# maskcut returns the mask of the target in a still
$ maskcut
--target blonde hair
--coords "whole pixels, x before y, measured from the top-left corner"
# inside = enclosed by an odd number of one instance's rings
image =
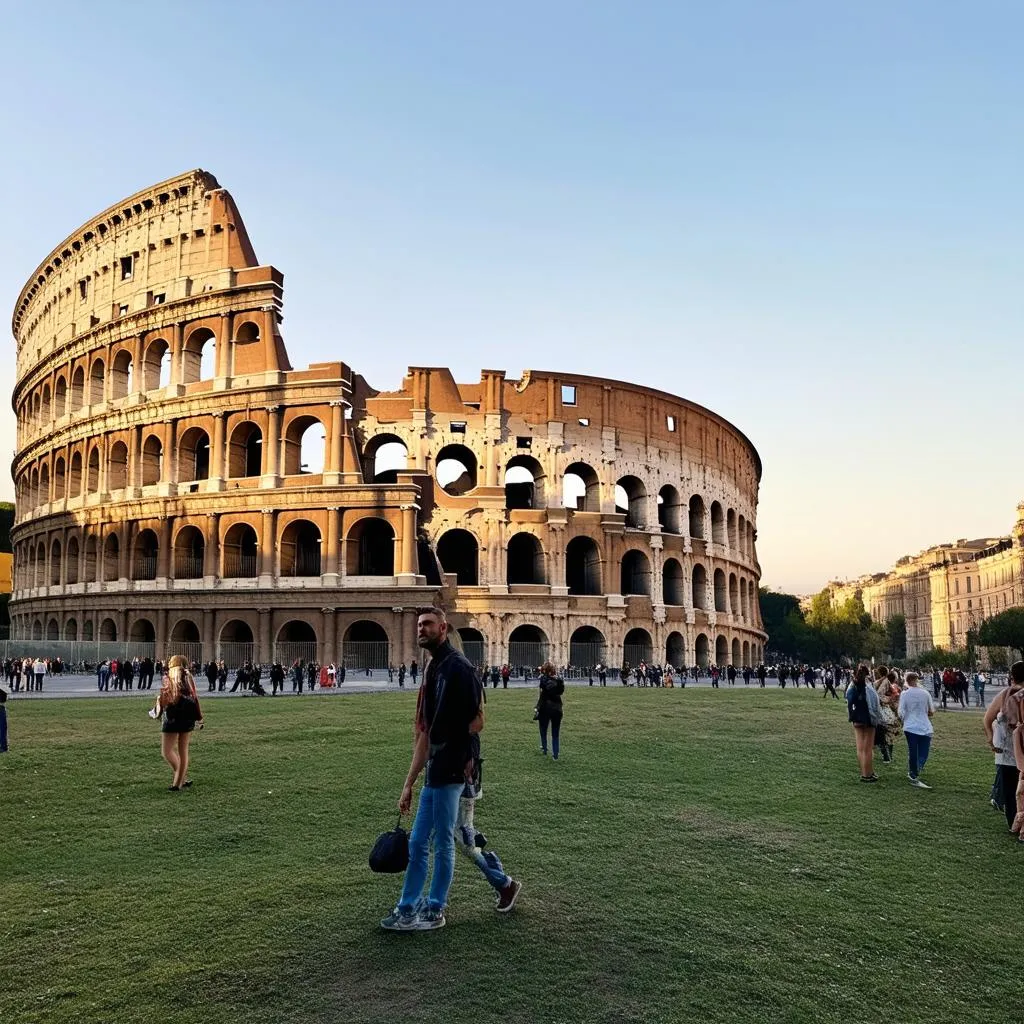
[[[194,689],[194,683],[188,661],[184,656],[179,654],[173,656],[169,659],[167,673],[163,688],[167,694],[169,704],[175,703],[179,698],[183,690],[189,688]]]

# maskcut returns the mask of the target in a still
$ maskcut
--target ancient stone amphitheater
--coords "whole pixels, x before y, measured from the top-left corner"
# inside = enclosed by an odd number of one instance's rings
[[[561,666],[649,662],[754,664],[762,655],[755,521],[761,464],[748,438],[715,413],[665,392],[582,375],[532,371],[511,380],[500,370],[483,370],[477,383],[459,384],[445,367],[411,367],[398,391],[379,391],[341,360],[293,370],[281,336],[283,274],[258,260],[233,199],[207,171],[195,170],[141,191],[92,218],[47,255],[20,292],[12,321],[17,350],[15,487],[13,635],[41,650],[71,649],[88,654],[188,654],[194,658],[344,660],[351,667],[396,665],[416,657],[416,608],[439,601],[448,609],[470,655],[481,664],[537,665],[546,656]]]

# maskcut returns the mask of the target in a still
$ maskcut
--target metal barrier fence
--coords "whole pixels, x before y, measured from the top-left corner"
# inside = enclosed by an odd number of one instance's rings
[[[347,642],[343,644],[341,656],[343,664],[350,669],[388,669],[390,662],[390,643],[386,641],[377,642]]]
[[[652,663],[652,645],[648,643],[634,644],[624,645],[623,652],[623,659],[625,663],[634,667],[642,661],[648,664]]]
[[[463,652],[466,658],[475,666],[480,666],[486,664],[486,643],[479,641],[462,641]]]
[[[255,662],[256,652],[256,645],[252,642],[231,642],[221,641],[218,646],[219,659],[223,660],[227,669],[236,669],[247,662]]]
[[[94,666],[105,660],[118,659],[155,658],[155,643],[142,641],[81,641],[27,640],[0,640],[0,660],[29,657],[47,659],[60,658],[69,669],[82,665]]]
[[[318,661],[318,645],[316,641],[307,641],[301,642],[288,641],[274,643],[274,661],[279,662],[286,670],[297,660],[307,663]]]
[[[548,659],[549,644],[545,642],[509,642],[509,662],[510,666],[536,669]]]
[[[569,667],[573,669],[589,669],[599,664],[606,664],[606,648],[604,643],[570,643]]]
[[[182,655],[188,659],[190,663],[203,665],[203,644],[200,642],[189,642],[170,640],[166,646],[166,651],[168,659],[175,655]]]

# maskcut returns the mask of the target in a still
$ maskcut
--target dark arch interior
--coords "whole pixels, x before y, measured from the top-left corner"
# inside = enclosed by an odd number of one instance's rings
[[[475,537],[467,531],[458,529],[448,531],[440,537],[437,543],[437,556],[445,573],[455,573],[459,586],[474,586],[478,584],[478,546]]]
[[[510,539],[507,551],[507,580],[509,584],[541,584],[545,583],[544,556],[540,543],[536,537],[527,533],[518,533]]]
[[[590,537],[575,537],[568,543],[566,550],[566,582],[570,595],[598,595],[602,593],[601,565],[600,552],[595,542]]]

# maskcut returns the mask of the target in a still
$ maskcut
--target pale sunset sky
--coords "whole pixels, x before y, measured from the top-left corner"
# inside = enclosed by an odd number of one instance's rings
[[[1024,6],[1014,0],[931,0],[652,2],[457,2],[120,4],[10,4],[4,13],[0,124],[6,157],[1,174],[0,306],[7,317],[37,262],[82,222],[130,193],[195,166],[210,170],[236,199],[261,262],[277,265],[286,277],[284,337],[294,365],[343,358],[379,388],[397,388],[408,364],[450,365],[460,381],[478,381],[480,368],[565,370],[627,380],[672,391],[721,413],[751,438],[765,464],[757,526],[764,585],[800,593],[817,590],[829,579],[880,570],[934,542],[1009,532],[1024,492],[1017,371],[1022,329],[1024,98]],[[13,338],[0,367],[0,387],[9,397],[14,381]],[[13,413],[0,414],[0,447],[15,449]],[[14,496],[5,472],[0,496]]]

